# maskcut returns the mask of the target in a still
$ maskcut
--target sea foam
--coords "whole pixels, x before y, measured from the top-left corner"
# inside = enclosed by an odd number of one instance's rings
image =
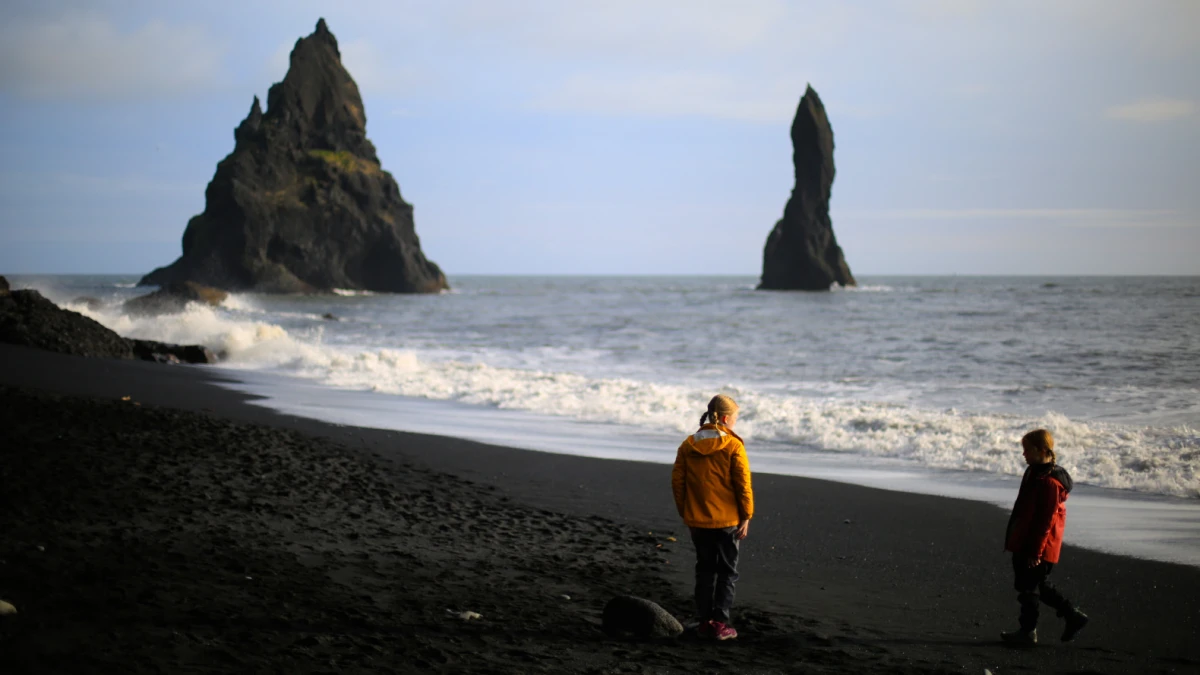
[[[278,325],[253,319],[254,306],[242,298],[229,303],[238,315],[194,303],[180,314],[146,317],[72,306],[123,335],[180,343],[202,343],[222,354],[225,367],[271,370],[316,381],[334,387],[524,411],[633,428],[691,432],[712,391],[683,384],[596,377],[527,367],[501,367],[478,361],[436,358],[407,349],[367,349],[323,344],[320,324],[297,336]],[[727,383],[719,389],[735,397],[742,407],[737,430],[749,441],[797,451],[855,454],[908,460],[928,467],[1019,475],[1024,469],[1018,442],[1024,431],[1043,426],[1057,436],[1060,460],[1080,483],[1193,498],[1200,496],[1200,434],[1188,427],[1146,428],[1074,420],[1050,410],[1039,416],[970,413],[949,409],[924,409],[900,403],[769,393],[736,383]]]

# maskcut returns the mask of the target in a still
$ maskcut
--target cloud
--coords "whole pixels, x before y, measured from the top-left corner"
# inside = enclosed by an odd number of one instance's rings
[[[974,18],[984,13],[987,8],[986,3],[981,0],[918,0],[909,5],[909,10],[931,19],[946,19]]]
[[[588,3],[535,0],[497,3],[490,0],[477,0],[456,13],[452,21],[467,28],[505,35],[515,44],[526,48],[578,55],[597,54],[609,58],[640,58],[649,55],[678,57],[683,61],[730,54],[758,46],[788,12],[787,4],[779,0],[744,0],[735,4],[720,0],[665,0],[647,3],[640,0],[612,0]]]
[[[289,67],[289,60],[290,54],[294,46],[295,42],[289,42],[280,45],[268,59],[264,67],[264,73],[268,81],[273,84],[280,81],[285,77]]]
[[[854,27],[857,13],[842,6],[799,8],[782,0],[747,0],[736,3],[719,0],[608,0],[604,2],[563,2],[543,0],[517,0],[501,3],[477,0],[449,18],[452,33],[462,36],[465,52],[498,55],[506,66],[514,67],[514,92],[528,93],[526,105],[532,109],[650,117],[696,116],[755,121],[789,121],[807,81],[824,84],[835,81],[832,53]]]
[[[342,64],[358,86],[360,92],[365,96],[379,95],[393,96],[410,94],[422,87],[428,88],[432,78],[421,70],[407,63],[404,56],[390,55],[365,38],[339,42]],[[290,55],[295,43],[289,42],[279,46],[268,59],[263,69],[264,76],[272,83],[280,82],[288,72]]]
[[[193,95],[220,86],[225,47],[202,27],[190,25],[172,25],[155,19],[129,31],[119,31],[109,19],[86,14],[75,13],[52,18],[10,21],[0,28],[0,89],[28,99],[117,100],[168,98]]]
[[[172,181],[144,175],[113,175],[97,176],[69,173],[61,173],[53,178],[62,186],[74,190],[85,190],[103,193],[123,192],[136,194],[177,193],[188,195],[202,194],[205,184],[188,181]]]
[[[699,72],[684,72],[669,74],[644,74],[632,76],[586,73],[569,76],[557,89],[534,100],[531,107],[541,110],[658,117],[699,116],[758,122],[788,122],[793,117],[798,94],[805,87],[802,81],[785,87],[777,86],[771,91],[750,90],[731,76]]]
[[[1045,14],[1045,20],[1064,23],[1098,40],[1120,46],[1123,53],[1137,56],[1156,55],[1167,63],[1184,58],[1192,60],[1200,43],[1200,31],[1195,30],[1200,23],[1200,3],[1187,0],[1153,0],[1146,2],[1096,2],[1092,0],[1067,0],[1059,2],[1030,4],[1029,8]]]
[[[968,208],[964,209],[893,209],[871,210],[839,210],[834,213],[835,219],[856,220],[917,220],[922,221],[955,220],[965,221],[978,220],[1037,221],[1073,227],[1192,227],[1200,225],[1200,217],[1190,217],[1173,210],[1105,209],[1086,208],[1036,209],[1011,208],[1007,209]]]
[[[958,96],[966,98],[973,98],[991,95],[996,92],[992,86],[983,84],[970,84],[961,86],[952,89],[952,93]]]
[[[1196,103],[1189,101],[1162,98],[1164,99],[1150,99],[1108,108],[1105,112],[1106,118],[1146,123],[1153,123],[1177,120],[1195,115],[1198,109]]]
[[[74,195],[112,195],[116,193],[133,194],[145,197],[156,195],[195,195],[203,193],[204,184],[188,181],[172,181],[140,174],[116,174],[99,176],[68,172],[48,173],[36,173],[7,171],[0,173],[0,196],[7,200],[21,199],[26,197],[69,194]]]
[[[357,39],[339,46],[343,64],[358,85],[361,92],[382,95],[401,95],[412,92],[414,88],[427,84],[427,80],[418,69],[394,58],[390,58],[367,39]]]

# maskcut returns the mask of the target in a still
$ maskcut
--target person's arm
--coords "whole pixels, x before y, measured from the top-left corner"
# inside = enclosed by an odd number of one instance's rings
[[[739,540],[748,537],[749,520],[753,517],[754,505],[750,468],[744,445],[733,453],[731,464],[731,480],[735,495],[738,501],[739,523],[736,535]]]
[[[1030,482],[1028,468],[1022,477],[1018,493],[1018,495],[1015,501],[1008,520],[1004,537],[1004,550],[1008,551],[1019,552],[1020,550],[1019,546],[1011,545],[1013,530],[1018,524],[1018,513],[1023,501],[1023,497],[1026,497],[1026,491],[1030,489],[1029,482]]]
[[[683,518],[684,514],[684,506],[686,498],[686,468],[683,457],[683,445],[677,451],[677,455],[672,472],[672,487],[675,504],[680,517]]]
[[[1025,553],[1029,560],[1030,567],[1040,564],[1043,553],[1050,538],[1053,519],[1059,505],[1061,488],[1060,484],[1052,479],[1043,479],[1038,481],[1033,495],[1034,501],[1033,513],[1031,517]]]

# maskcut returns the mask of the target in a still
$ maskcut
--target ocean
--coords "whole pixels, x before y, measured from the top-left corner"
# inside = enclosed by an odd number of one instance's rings
[[[450,278],[451,293],[408,296],[345,291],[326,296],[231,295],[219,308],[193,306],[182,314],[138,318],[121,313],[120,303],[149,289],[134,287],[137,276],[11,276],[13,288],[28,287],[127,336],[209,346],[224,358],[217,366],[239,382],[229,386],[262,396],[261,405],[330,422],[444,434],[545,451],[669,463],[681,438],[694,430],[710,396],[726,392],[742,406],[737,430],[746,440],[754,470],[812,476],[898,490],[933,493],[1010,505],[1024,466],[1018,441],[1024,432],[1041,426],[1055,433],[1060,463],[1076,478],[1067,541],[1104,550],[1200,566],[1200,277],[862,277],[858,288],[811,294],[755,291],[756,277],[463,276]]]

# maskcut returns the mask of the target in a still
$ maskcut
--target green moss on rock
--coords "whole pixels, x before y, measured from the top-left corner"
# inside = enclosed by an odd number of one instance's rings
[[[313,150],[309,150],[308,154],[340,169],[346,172],[356,172],[372,174],[378,173],[380,169],[378,164],[358,157],[348,151]]]

